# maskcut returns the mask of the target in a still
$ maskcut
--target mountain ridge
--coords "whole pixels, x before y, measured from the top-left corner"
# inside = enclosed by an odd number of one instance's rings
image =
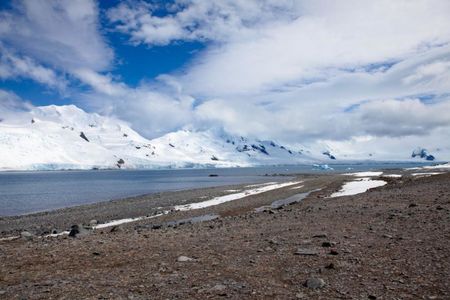
[[[246,167],[267,165],[322,164],[353,161],[351,157],[324,145],[312,149],[304,147],[290,147],[273,141],[230,135],[225,132],[211,129],[203,131],[183,130],[175,131],[153,139],[147,139],[131,128],[126,122],[110,117],[102,116],[96,113],[88,113],[74,105],[59,106],[51,105],[30,108],[0,119],[0,170],[28,170],[107,169],[154,169],[169,168]]]

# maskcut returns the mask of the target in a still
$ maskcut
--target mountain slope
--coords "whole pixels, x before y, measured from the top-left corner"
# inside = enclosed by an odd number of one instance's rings
[[[0,169],[5,170],[80,169],[105,168],[130,168],[203,167],[207,166],[218,167],[252,166],[257,165],[311,163],[319,160],[269,141],[252,140],[242,137],[233,137],[211,131],[197,132],[183,130],[169,134],[153,140],[146,139],[133,130],[124,122],[94,114],[87,113],[73,105],[65,106],[53,106],[36,107],[29,111],[22,112],[15,117],[1,120],[0,125]]]

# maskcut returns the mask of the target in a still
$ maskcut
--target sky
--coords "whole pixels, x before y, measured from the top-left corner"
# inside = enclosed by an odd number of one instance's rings
[[[22,107],[74,104],[87,111],[123,119],[144,136],[152,138],[180,129],[202,130],[218,128],[232,134],[275,140],[285,143],[327,147],[351,154],[368,154],[377,151],[386,156],[396,153],[400,156],[416,147],[424,147],[434,153],[450,153],[450,0],[353,1],[251,0],[98,1],[90,0],[23,0],[19,1],[2,1],[0,5],[0,110]]]

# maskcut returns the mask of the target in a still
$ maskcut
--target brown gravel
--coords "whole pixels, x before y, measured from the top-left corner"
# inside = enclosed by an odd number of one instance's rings
[[[312,194],[300,203],[277,210],[255,213],[252,209],[302,190],[285,189],[255,196],[214,208],[223,217],[213,221],[152,230],[149,221],[123,226],[112,232],[108,229],[77,237],[35,238],[31,241],[21,239],[0,243],[0,298],[9,299],[204,299],[212,298],[255,299],[450,299],[450,173],[430,177],[391,179],[388,185],[354,196],[329,199],[324,197],[339,187],[341,180],[335,176],[311,179],[308,188],[326,183],[326,188]],[[206,210],[195,214],[211,212]]]

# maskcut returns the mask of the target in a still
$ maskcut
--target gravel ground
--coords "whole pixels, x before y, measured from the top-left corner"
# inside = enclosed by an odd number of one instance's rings
[[[173,213],[163,217],[90,232],[74,237],[42,238],[27,236],[16,240],[0,242],[0,299],[206,299],[210,298],[253,299],[450,299],[450,173],[427,177],[387,178],[388,184],[362,194],[329,199],[325,197],[338,190],[347,176],[299,176],[297,180],[304,180],[302,189],[283,188],[206,209]],[[75,208],[44,216],[37,216],[16,219],[27,230],[33,220],[43,222],[38,227],[48,222],[53,226],[59,218],[70,217],[70,221],[57,221],[63,224],[76,224],[84,213],[89,214],[82,220],[88,220],[97,216],[91,208]],[[165,195],[173,197],[175,204],[201,197],[223,194],[224,188],[161,194],[161,203],[166,204]],[[278,209],[267,209],[256,213],[254,209],[280,199],[322,187],[298,203]],[[126,216],[119,211],[130,206],[145,207],[146,197],[100,205],[117,207],[104,214],[105,220]],[[219,214],[220,218],[211,221],[169,227],[164,224],[170,220],[202,215],[209,213]],[[1,223],[2,231],[13,232],[20,229],[9,221]]]

